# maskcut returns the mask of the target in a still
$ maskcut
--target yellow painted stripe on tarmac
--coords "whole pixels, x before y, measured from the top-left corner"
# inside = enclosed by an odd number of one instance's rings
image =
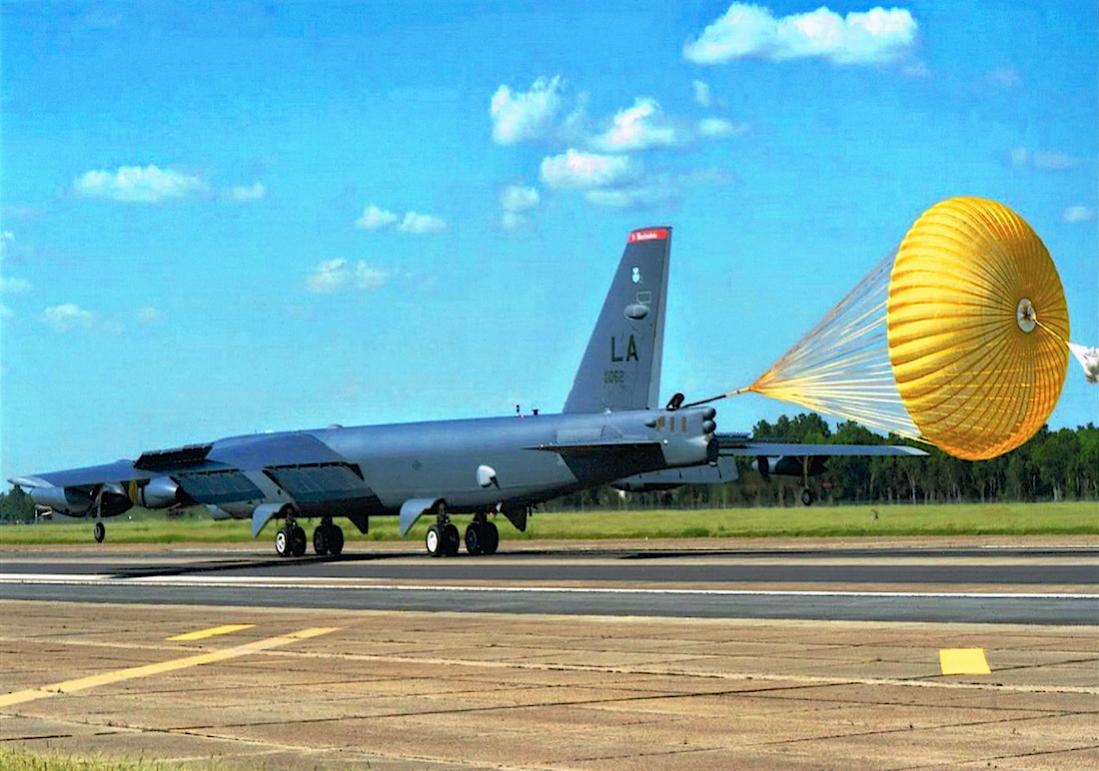
[[[969,649],[940,649],[939,654],[941,671],[943,675],[976,675],[991,674],[983,648],[971,648]]]
[[[30,689],[10,693],[0,696],[0,709],[34,700],[81,691],[101,686],[227,660],[334,632],[339,628],[314,627],[284,635],[264,639],[221,650],[171,660],[163,662],[133,667],[65,681]]]
[[[254,627],[254,624],[228,624],[176,635],[166,638],[168,641],[188,641],[199,640],[215,636],[233,633]]]

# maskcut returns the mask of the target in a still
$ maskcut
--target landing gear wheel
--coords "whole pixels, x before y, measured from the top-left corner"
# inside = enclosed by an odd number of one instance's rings
[[[106,532],[105,530],[105,526],[101,521],[96,521],[93,530],[93,534],[96,542],[101,543],[104,541]]]
[[[305,555],[307,541],[304,529],[294,524],[290,532],[290,536],[291,552],[293,556],[298,557]]]
[[[329,525],[328,530],[327,539],[328,553],[333,556],[337,556],[342,553],[344,545],[344,535],[342,530],[339,526],[333,525]]]
[[[437,525],[432,525],[428,530],[425,537],[425,543],[428,554],[432,557],[440,557],[444,553],[442,529]]]
[[[329,553],[330,549],[329,540],[329,527],[323,524],[314,529],[313,540],[313,545],[315,553],[319,556],[323,556]]]
[[[816,497],[812,490],[808,488],[804,488],[801,492],[801,501],[804,506],[811,506],[814,502]]]
[[[275,549],[278,556],[283,557],[288,557],[291,553],[290,537],[287,531],[287,528],[283,527],[278,530],[275,537]]]
[[[487,521],[481,524],[482,553],[486,555],[491,555],[496,553],[499,543],[499,533],[495,524]]]
[[[465,531],[464,540],[467,552],[471,555],[475,556],[483,553],[483,527],[481,523],[477,522],[472,522],[467,527]]]
[[[445,552],[445,556],[454,556],[458,553],[461,543],[461,538],[457,528],[453,523],[449,523],[444,526],[442,533]]]

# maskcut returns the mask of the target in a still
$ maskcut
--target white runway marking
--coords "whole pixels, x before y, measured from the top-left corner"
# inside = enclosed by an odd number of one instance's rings
[[[995,599],[1099,600],[1099,594],[1077,593],[1040,593],[881,591],[789,590],[651,588],[519,586],[474,586],[407,584],[367,584],[351,583],[356,579],[341,579],[300,577],[283,579],[243,576],[229,577],[173,576],[118,578],[94,574],[0,573],[0,584],[35,584],[101,586],[135,586],[230,588],[286,589],[291,588],[330,589],[365,591],[395,591],[474,593],[487,593],[649,595],[755,596],[808,597]]]

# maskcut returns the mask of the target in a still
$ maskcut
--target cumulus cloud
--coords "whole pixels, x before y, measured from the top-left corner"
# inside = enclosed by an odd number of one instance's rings
[[[14,315],[10,308],[2,303],[0,303],[0,319],[5,318],[10,318]]]
[[[693,93],[695,101],[700,105],[704,107],[710,107],[712,99],[710,86],[705,82],[697,79],[692,82]]]
[[[138,310],[136,315],[138,322],[144,325],[148,325],[156,323],[160,319],[161,315],[159,311],[155,307],[149,306],[144,306]]]
[[[398,226],[400,232],[412,234],[430,234],[442,232],[446,229],[446,222],[438,216],[418,213],[414,211],[407,211]]]
[[[1079,205],[1074,205],[1065,209],[1062,214],[1062,221],[1068,223],[1075,223],[1088,221],[1094,218],[1095,212],[1091,209],[1085,206]]]
[[[635,176],[638,170],[635,162],[625,155],[610,155],[582,152],[570,147],[565,153],[543,158],[540,168],[540,178],[547,185],[557,188],[590,189],[614,186]]]
[[[97,320],[94,313],[72,303],[65,303],[45,308],[41,317],[44,322],[56,331],[63,332],[78,328],[91,329]]]
[[[503,190],[500,200],[502,208],[506,211],[513,212],[523,212],[536,207],[540,201],[540,195],[536,188],[519,185],[510,185]]]
[[[590,190],[584,193],[585,199],[594,204],[607,207],[631,209],[654,205],[669,200],[673,194],[672,188],[660,181],[654,181],[649,183],[618,188]]]
[[[514,91],[506,84],[500,85],[491,98],[489,111],[493,126],[492,133],[494,141],[499,144],[512,144],[544,135],[561,106],[562,101],[560,93],[561,77],[555,76],[551,78],[541,77],[535,80],[528,92]]]
[[[384,284],[389,276],[387,272],[372,266],[361,260],[354,263],[342,258],[337,258],[319,263],[307,278],[307,285],[310,291],[317,293],[331,293],[346,289],[368,290],[377,288]]]
[[[665,121],[659,104],[656,100],[649,97],[637,97],[631,107],[620,110],[614,116],[610,126],[604,133],[592,138],[592,145],[596,148],[613,152],[622,151],[640,150],[656,146],[667,146],[675,144],[680,138],[673,127]]]
[[[259,201],[266,197],[266,187],[261,182],[256,182],[251,185],[240,185],[231,187],[228,194],[231,201],[244,203]]]
[[[19,278],[4,276],[0,275],[0,293],[5,293],[12,294],[25,292],[30,290],[32,286],[27,280]]]
[[[708,138],[722,138],[741,135],[747,132],[749,129],[748,125],[744,123],[736,123],[722,118],[712,117],[708,117],[699,121],[697,129],[700,136]]]
[[[362,215],[355,222],[355,226],[361,229],[372,230],[384,228],[398,221],[398,215],[390,211],[382,209],[374,204],[369,204],[364,210]]]
[[[742,3],[732,3],[725,14],[706,27],[698,38],[687,43],[682,50],[685,58],[697,64],[710,65],[748,57],[780,61],[798,58],[819,57],[840,64],[868,64],[894,61],[914,43],[918,24],[907,9],[875,7],[865,12],[850,12],[843,16],[823,6],[811,12],[777,17],[766,7]]]
[[[1063,152],[1044,150],[1030,150],[1025,147],[1019,146],[1009,150],[1009,160],[1013,166],[1023,168],[1029,167],[1042,171],[1063,171],[1074,167],[1079,163],[1078,159]]]
[[[525,213],[537,207],[540,201],[540,194],[536,188],[519,185],[510,185],[503,190],[500,197],[500,201],[503,211],[500,221],[501,227],[508,230],[514,230],[528,225],[530,221]]]
[[[169,169],[161,169],[155,165],[119,167],[116,171],[97,170],[87,171],[73,181],[73,190],[82,197],[106,199],[124,202],[155,203],[167,200],[185,198],[203,192],[206,188],[205,182],[198,176]]]

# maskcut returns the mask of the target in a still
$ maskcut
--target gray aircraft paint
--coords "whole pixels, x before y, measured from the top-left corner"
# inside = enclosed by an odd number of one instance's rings
[[[563,413],[597,413],[606,410],[656,409],[659,405],[659,395],[671,236],[671,227],[651,227],[636,230],[631,233],[564,407]]]

